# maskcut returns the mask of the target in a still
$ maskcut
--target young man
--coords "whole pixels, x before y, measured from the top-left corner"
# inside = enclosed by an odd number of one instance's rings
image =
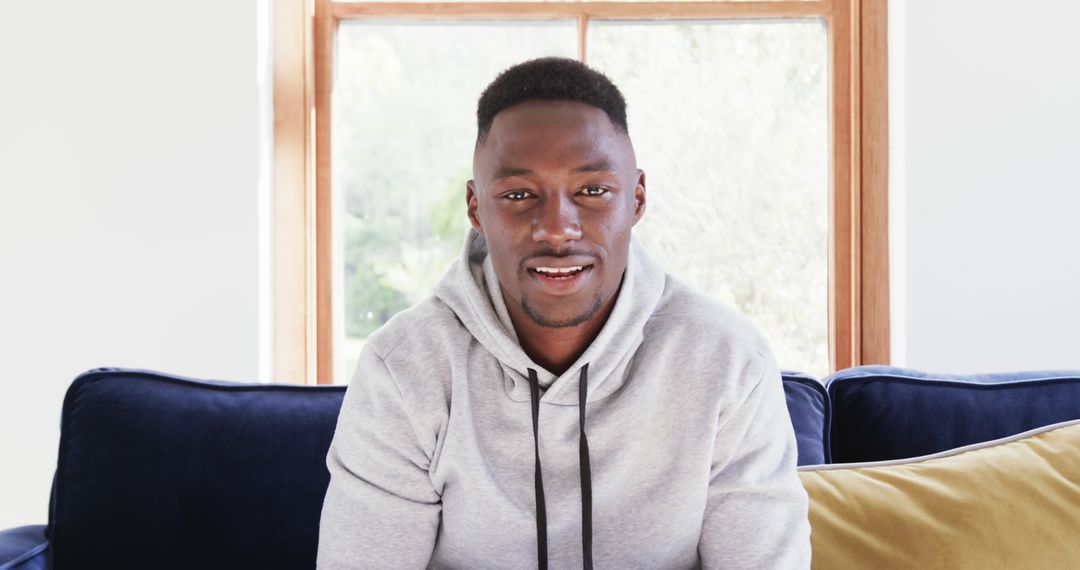
[[[480,97],[473,180],[467,182],[466,201],[471,228],[462,252],[428,300],[398,315],[369,338],[345,398],[327,461],[331,479],[322,510],[318,568],[692,568],[809,568],[810,552],[807,498],[796,472],[796,447],[777,364],[763,335],[739,313],[666,275],[631,233],[646,205],[645,174],[638,168],[628,133],[623,96],[606,77],[571,59],[545,58],[522,63],[501,73]]]

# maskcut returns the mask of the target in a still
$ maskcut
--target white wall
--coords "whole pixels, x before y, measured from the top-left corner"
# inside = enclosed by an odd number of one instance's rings
[[[892,197],[900,222],[892,234],[896,363],[926,370],[968,372],[1080,367],[1080,115],[1080,74],[1076,73],[1080,42],[1074,26],[1080,19],[1080,4],[1043,0],[1016,9],[1016,3],[954,0],[947,2],[890,2],[891,61]]]
[[[195,0],[176,2],[57,0],[49,3],[4,1],[0,10],[0,361],[4,368],[0,384],[0,528],[46,522],[49,491],[56,460],[61,400],[70,381],[81,371],[100,366],[140,367],[202,377],[255,381],[259,374],[259,235],[258,214],[260,109],[257,82],[256,3]]]

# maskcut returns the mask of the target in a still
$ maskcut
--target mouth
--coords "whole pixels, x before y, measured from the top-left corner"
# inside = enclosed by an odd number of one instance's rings
[[[529,275],[546,291],[553,294],[567,294],[576,291],[578,287],[592,272],[593,268],[592,264],[564,266],[540,266],[528,269]]]
[[[529,269],[530,271],[541,276],[556,279],[568,279],[587,269],[593,267],[590,265],[576,265],[578,266],[558,267],[548,267],[542,266]]]

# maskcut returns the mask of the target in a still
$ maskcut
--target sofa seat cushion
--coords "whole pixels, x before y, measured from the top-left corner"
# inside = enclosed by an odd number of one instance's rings
[[[814,568],[842,569],[883,568],[1001,569],[1012,568],[1075,568],[1080,558],[1080,543],[1076,535],[1080,525],[1080,420],[1045,427],[1012,437],[919,458],[882,462],[800,467],[800,477],[809,495]]]
[[[1044,371],[986,374],[939,374],[882,366],[863,366],[844,370],[825,378],[833,413],[831,433],[832,461],[840,463],[887,460],[920,456],[980,442],[998,439],[1047,425],[1080,418],[1080,371]]]

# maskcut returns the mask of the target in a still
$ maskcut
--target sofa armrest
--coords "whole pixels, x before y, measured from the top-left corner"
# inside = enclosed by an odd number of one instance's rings
[[[51,570],[51,551],[49,547],[49,541],[45,536],[46,525],[30,525],[0,531],[0,570]]]

